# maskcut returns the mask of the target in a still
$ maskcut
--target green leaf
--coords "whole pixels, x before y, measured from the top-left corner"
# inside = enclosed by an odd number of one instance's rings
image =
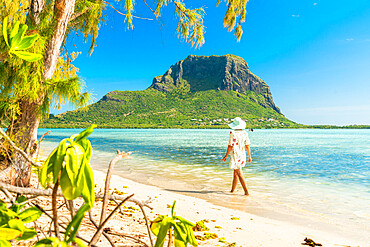
[[[19,30],[19,27],[20,23],[21,22],[17,21],[14,26],[12,30],[11,31],[9,39],[11,40],[14,36],[15,37]],[[10,45],[11,47],[11,44]]]
[[[0,246],[3,247],[11,247],[11,243],[10,242],[6,240],[1,240],[0,238]]]
[[[7,27],[8,21],[8,17],[5,17],[3,21],[3,36],[6,43],[8,47],[10,47],[8,39],[8,32]]]
[[[19,237],[15,240],[25,240],[34,238],[37,234],[37,233],[34,228],[26,228],[23,233],[22,236]]]
[[[48,181],[49,183],[48,175],[50,171],[51,173],[50,169],[54,164],[56,159],[57,153],[56,155],[57,149],[56,147],[48,157],[44,163],[42,168],[40,169],[39,176],[39,180],[41,184],[44,188],[47,188],[49,186]]]
[[[188,241],[191,245],[196,246],[198,246],[198,242],[197,242],[193,232],[192,226],[188,225],[186,225],[187,231],[187,243]]]
[[[76,136],[74,141],[77,142],[84,138],[85,138],[90,135],[93,131],[94,128],[98,126],[94,124],[91,125],[83,131]]]
[[[161,223],[161,226],[158,233],[156,242],[154,247],[161,247],[165,244],[164,243],[168,230],[170,229],[171,223],[171,219],[170,217],[165,217]]]
[[[67,149],[67,141],[70,141],[69,137],[61,141],[57,149],[57,151],[54,165],[53,166],[53,183],[55,184],[58,178],[59,173],[62,168],[65,157],[65,156]]]
[[[168,217],[164,215],[161,215],[159,216],[154,220],[152,222],[150,227],[152,232],[153,232],[153,234],[157,236],[159,232],[160,226],[161,228],[161,223],[165,217]]]
[[[83,138],[78,141],[75,142],[83,147],[82,148],[85,150],[85,158],[87,163],[89,164],[91,158],[92,152],[92,148],[91,144],[89,140],[85,138]]]
[[[174,244],[175,242],[175,247],[185,247],[188,245],[186,243],[180,240],[176,239],[175,238]]]
[[[9,240],[14,239],[20,235],[21,233],[21,231],[14,229],[0,227],[0,240]]]
[[[82,190],[81,186],[76,186],[78,187],[72,186],[72,185],[67,173],[66,168],[63,168],[61,174],[60,181],[60,185],[62,192],[64,196],[67,200],[73,200],[77,198],[77,197],[81,195]]]
[[[30,35],[23,38],[20,43],[18,47],[17,46],[16,50],[25,50],[33,46],[34,42],[39,38],[39,35],[37,34],[33,34],[35,35]]]
[[[20,58],[29,62],[33,62],[41,59],[42,57],[42,55],[40,54],[30,53],[30,52],[13,50],[13,51],[10,52],[12,53],[19,57]]]
[[[77,212],[75,216],[74,216],[72,220],[68,225],[65,232],[65,241],[68,243],[74,239],[76,235],[81,223],[83,218],[84,218],[86,212],[90,210],[90,206],[88,204],[84,204]]]
[[[174,229],[174,235],[175,239],[181,240],[182,241],[186,243],[187,241],[187,231],[186,227],[181,224],[174,223],[173,225]]]
[[[16,219],[12,219],[10,220],[9,220],[8,224],[9,228],[14,229],[21,231],[22,234],[23,232],[24,231],[26,227],[24,226],[24,222],[22,220]]]
[[[84,184],[82,192],[82,196],[86,202],[90,205],[91,209],[94,205],[95,201],[95,187],[93,171],[90,165],[88,164],[84,164],[84,172],[83,176],[84,180]]]
[[[195,224],[187,220],[180,216],[174,216],[174,219],[177,219],[183,223],[191,226],[192,227],[196,226],[195,225]]]
[[[85,156],[84,150],[80,145],[76,143],[72,143],[67,149],[65,156],[65,165],[68,176],[71,182],[72,186],[76,186],[77,184],[78,174],[79,174],[82,163]]]
[[[176,199],[173,203],[171,210],[171,216],[174,217],[175,213],[174,209],[176,204]]]
[[[6,208],[5,209],[1,209],[0,212],[0,226],[1,226],[8,223],[9,220],[13,218],[17,217],[17,213],[13,212],[13,211]]]
[[[46,238],[39,241],[33,246],[35,247],[46,247],[59,246],[60,242],[58,238],[54,237],[48,237],[50,238]]]
[[[11,204],[13,205],[9,208],[16,213],[18,213],[20,209],[22,209],[26,204],[22,202],[26,202],[27,200],[27,198],[26,197],[21,195],[22,196],[19,196],[15,202],[15,204]]]
[[[28,28],[28,26],[24,24],[25,25],[22,25],[20,29],[16,35],[12,38],[11,37],[10,44],[10,49],[13,50],[17,50],[19,46],[20,45],[22,40],[25,33]]]
[[[19,214],[19,219],[26,223],[32,222],[36,220],[40,217],[41,217],[42,213],[37,207],[30,207],[23,211]]]

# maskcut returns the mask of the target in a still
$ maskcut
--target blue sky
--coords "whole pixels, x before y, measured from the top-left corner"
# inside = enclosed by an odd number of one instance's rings
[[[299,123],[310,124],[333,124],[337,125],[360,124],[370,124],[370,0],[355,0],[351,1],[339,0],[250,0],[247,5],[248,13],[243,27],[244,33],[239,44],[232,33],[223,27],[223,19],[226,9],[225,2],[216,7],[216,1],[204,1],[185,1],[187,7],[204,7],[206,12],[204,23],[206,27],[205,44],[197,50],[178,38],[175,30],[177,21],[173,13],[174,9],[171,3],[163,11],[162,21],[165,25],[160,26],[156,20],[134,19],[134,30],[127,30],[122,16],[108,8],[106,12],[109,21],[101,28],[94,53],[89,57],[88,52],[89,44],[84,44],[80,38],[69,39],[68,51],[81,51],[82,53],[74,63],[80,70],[80,77],[85,80],[88,91],[93,93],[96,101],[109,92],[115,90],[143,90],[150,86],[153,78],[166,72],[170,66],[191,54],[198,55],[214,55],[235,54],[245,59],[252,72],[264,80],[270,87],[275,103],[279,106],[286,117]],[[135,4],[135,15],[154,19],[151,11],[139,0]],[[71,109],[67,106],[59,110],[52,110],[53,114]],[[124,7],[116,5],[122,12]]]

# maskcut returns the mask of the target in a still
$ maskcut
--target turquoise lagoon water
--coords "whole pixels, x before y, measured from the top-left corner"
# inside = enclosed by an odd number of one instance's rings
[[[356,239],[363,243],[370,243],[369,233],[370,229],[370,130],[257,130],[249,132],[253,162],[243,169],[251,196],[244,197],[240,185],[236,194],[229,193],[233,173],[221,159],[226,152],[229,130],[138,129],[96,129],[90,137],[93,148],[92,166],[96,169],[104,171],[110,161],[115,155],[116,150],[133,151],[132,158],[120,161],[115,168],[116,174],[136,181],[161,187],[167,190],[202,198],[216,204],[295,223],[321,230],[326,230],[339,235]],[[80,131],[75,129],[53,129],[42,145],[45,152],[50,152],[60,140]],[[40,129],[38,133],[43,134],[48,129]]]

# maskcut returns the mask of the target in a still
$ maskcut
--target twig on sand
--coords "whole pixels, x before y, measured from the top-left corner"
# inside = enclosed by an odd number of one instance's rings
[[[29,188],[14,186],[11,185],[0,181],[0,189],[3,188],[7,189],[9,192],[16,193],[24,195],[28,195],[47,196],[51,196],[52,194],[52,190],[48,189],[41,189]],[[139,206],[146,207],[150,208],[148,209],[153,209],[152,207],[147,204],[153,201],[151,200],[150,200],[143,202],[134,198],[130,198],[128,201],[132,202]],[[127,197],[120,195],[109,195],[108,198],[110,200],[114,199],[117,200],[123,200]],[[102,199],[104,196],[100,193],[95,193],[95,198],[98,199]],[[58,197],[62,197],[63,195],[61,191],[62,190],[58,190],[57,195]]]
[[[90,245],[95,245],[99,239],[101,235],[102,231],[102,226],[106,219],[106,213],[109,197],[108,199],[109,195],[110,184],[113,168],[116,163],[123,158],[128,157],[131,153],[132,152],[124,153],[126,152],[121,152],[117,149],[117,154],[111,161],[108,168],[106,177],[104,193],[102,205],[100,221],[98,230],[95,234],[90,243]],[[125,197],[124,201],[128,200]],[[121,207],[116,206],[119,208]]]
[[[141,240],[126,234],[122,233],[115,232],[110,230],[105,231],[109,234],[118,236],[132,239],[137,242],[144,245],[144,246],[149,247],[147,244],[148,243],[146,243]]]
[[[100,236],[103,231],[103,227],[118,209],[121,206],[130,198],[135,195],[133,194],[131,194],[131,195],[127,197],[118,205],[115,208],[108,216],[99,226],[99,227],[96,232],[92,238],[92,239],[89,244],[89,246],[95,245],[95,243],[99,240]]]
[[[45,136],[50,134],[51,132],[50,130],[48,131],[42,135],[39,139],[37,143],[38,144],[37,151],[36,160],[38,160],[38,158],[40,150],[41,143],[43,140],[43,139]]]
[[[126,152],[121,152],[118,150],[117,149],[117,154],[111,161],[108,168],[106,177],[104,194],[102,207],[100,221],[100,226],[105,219],[108,202],[108,197],[110,186],[110,182],[112,174],[113,167],[115,164],[116,163],[123,158],[127,157],[133,152],[124,153]]]
[[[14,198],[11,194],[6,188],[0,187],[0,190],[3,191],[3,192],[8,198],[13,205],[15,202]]]
[[[104,237],[108,240],[112,247],[115,247],[115,245],[111,239],[109,238],[108,234],[106,234],[103,230],[103,233],[102,233]],[[98,229],[98,225],[96,223],[93,219],[91,212],[91,209],[89,212],[89,218],[92,223],[95,227],[96,228]]]

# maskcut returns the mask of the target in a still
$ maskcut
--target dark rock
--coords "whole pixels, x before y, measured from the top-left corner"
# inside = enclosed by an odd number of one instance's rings
[[[262,95],[266,101],[258,103],[266,108],[270,107],[279,113],[281,113],[279,108],[274,104],[270,90],[267,84],[257,76],[250,72],[248,65],[243,58],[234,55],[214,56],[201,56],[189,55],[186,59],[182,60],[171,66],[169,70],[162,76],[158,76],[154,78],[151,87],[157,90],[166,92],[172,90],[183,83],[188,83],[190,86],[190,92],[212,90],[216,90],[235,91],[241,93],[245,93],[249,90]]]

